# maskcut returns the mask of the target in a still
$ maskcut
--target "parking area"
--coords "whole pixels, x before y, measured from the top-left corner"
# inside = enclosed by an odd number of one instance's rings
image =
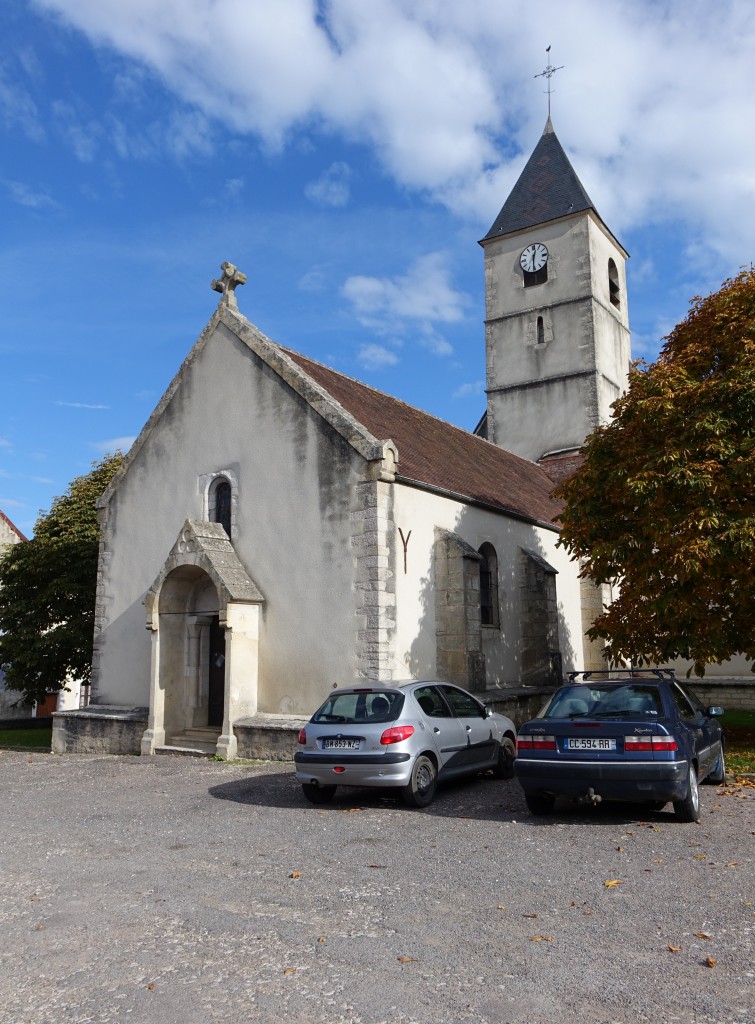
[[[325,1021],[329,1024],[513,1024],[581,1021],[600,1024],[646,1021],[751,1024],[755,1014],[755,788],[703,786],[701,820],[689,825],[676,824],[669,810],[646,814],[630,806],[566,809],[548,819],[528,815],[518,783],[487,778],[440,789],[432,806],[418,812],[374,791],[340,791],[326,808],[306,804],[289,764],[230,764],[180,757],[146,758],[1,752],[0,915],[1,924],[0,1020],[5,1024],[102,1024],[106,1022]]]

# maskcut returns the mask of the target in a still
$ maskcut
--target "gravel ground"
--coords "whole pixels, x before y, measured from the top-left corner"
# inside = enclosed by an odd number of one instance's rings
[[[675,824],[669,811],[643,814],[630,806],[568,809],[546,820],[529,817],[517,783],[485,779],[441,789],[429,810],[413,811],[374,791],[339,791],[333,804],[322,809],[305,804],[289,764],[228,764],[178,757],[137,758],[17,753],[0,753],[2,824],[0,835],[0,1023],[5,1024],[105,1024],[109,1022],[326,1022],[330,1024],[549,1024],[633,1022],[751,1024],[755,1019],[755,789],[704,787],[702,819],[693,825]]]

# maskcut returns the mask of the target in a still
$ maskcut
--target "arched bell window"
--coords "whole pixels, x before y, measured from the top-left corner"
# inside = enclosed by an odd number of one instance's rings
[[[621,304],[620,297],[620,286],[617,266],[612,258],[609,258],[608,265],[609,298],[612,305],[619,309]]]

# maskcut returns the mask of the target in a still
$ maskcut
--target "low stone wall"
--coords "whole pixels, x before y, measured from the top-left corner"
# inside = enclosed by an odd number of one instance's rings
[[[683,680],[705,706],[718,705],[723,706],[725,710],[735,710],[755,712],[755,674],[752,681],[746,680],[722,679],[721,681],[689,679]]]
[[[300,729],[306,725],[307,719],[262,714],[251,718],[241,719],[235,722],[233,727],[237,740],[237,757],[243,759],[292,761],[298,746],[297,740]]]
[[[53,753],[139,754],[142,736],[147,726],[149,708],[91,705],[84,709],[58,712],[53,715],[53,728],[51,749]]]
[[[476,698],[491,707],[497,712],[511,718],[517,728],[530,719],[535,718],[542,707],[555,690],[555,687],[526,687],[524,688],[509,688],[497,690],[491,690],[475,693]]]

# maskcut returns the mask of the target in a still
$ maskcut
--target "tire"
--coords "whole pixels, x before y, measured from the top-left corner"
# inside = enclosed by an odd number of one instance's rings
[[[724,750],[722,745],[721,751],[711,771],[705,781],[711,784],[717,785],[725,782],[726,771]]]
[[[525,799],[527,807],[531,814],[538,816],[547,815],[553,811],[555,801],[555,797],[551,795],[543,793],[525,793]]]
[[[421,755],[415,760],[412,770],[410,781],[402,791],[402,797],[405,804],[410,807],[419,808],[428,806],[433,801],[437,783],[437,772],[435,764],[427,756]]]
[[[516,747],[514,741],[508,736],[504,736],[500,742],[498,760],[496,765],[492,771],[496,779],[511,779],[514,775],[514,762],[516,755]]]
[[[311,783],[302,783],[302,789],[304,797],[310,802],[314,804],[323,804],[331,801],[335,794],[337,786],[324,786]]]
[[[684,799],[673,803],[674,813],[677,821],[687,823],[698,821],[700,810],[700,799],[699,786],[697,776],[697,771],[694,764],[690,764],[688,773],[689,781],[687,794]]]

